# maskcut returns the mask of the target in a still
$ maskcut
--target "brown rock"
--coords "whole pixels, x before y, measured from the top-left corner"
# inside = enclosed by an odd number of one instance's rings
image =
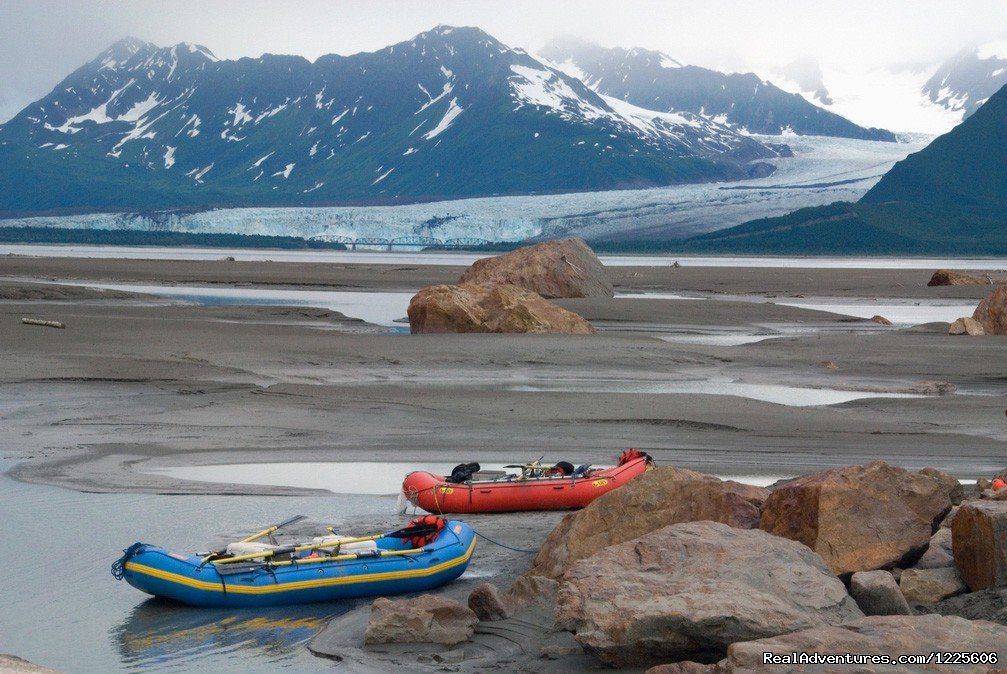
[[[865,615],[912,615],[912,612],[892,573],[883,570],[857,572],[852,575],[850,583],[850,591],[851,595]]]
[[[952,523],[955,515],[957,514],[959,507],[958,505],[954,505],[951,509],[945,516],[940,525],[941,528],[950,529]]]
[[[920,395],[934,395],[938,396],[951,394],[958,388],[950,382],[942,380],[922,380],[907,388],[907,392]]]
[[[1007,502],[997,501],[975,501],[962,504],[952,524],[952,547],[956,567],[961,578],[972,591],[995,587],[1007,586]]]
[[[899,586],[907,601],[927,603],[933,603],[965,592],[967,588],[960,578],[954,567],[941,567],[921,569],[917,568],[908,569],[903,572],[899,582]]]
[[[505,594],[505,602],[514,609],[535,605],[551,607],[555,604],[555,599],[558,592],[559,584],[557,580],[540,576],[526,574],[518,578]]]
[[[757,530],[738,529],[720,523],[704,521],[672,525],[620,544],[607,547],[591,557],[577,561],[563,577],[557,602],[556,615],[559,623],[573,632],[585,651],[614,667],[636,667],[676,660],[708,661],[722,656],[732,643],[861,618],[862,614],[841,583],[826,567],[819,556],[804,546]]]
[[[922,569],[950,567],[954,567],[954,561],[952,553],[952,536],[950,528],[941,527],[932,537],[928,549],[913,568]]]
[[[889,326],[893,325],[892,321],[882,316],[878,315],[874,315],[870,320],[880,325]]]
[[[466,641],[473,633],[478,619],[473,611],[455,601],[439,596],[425,594],[414,598],[393,601],[380,597],[373,602],[365,634],[365,644],[396,643],[433,643],[453,645]]]
[[[937,270],[932,276],[927,286],[950,286],[973,285],[990,285],[992,282],[988,276],[976,276],[952,270]]]
[[[468,606],[476,615],[480,621],[494,621],[509,618],[510,611],[504,598],[497,587],[490,583],[481,583],[474,588],[468,599]]]
[[[572,238],[544,242],[539,244],[520,248],[505,254],[476,261],[459,279],[460,284],[472,283],[486,285],[510,284],[532,291],[546,298],[613,297],[613,287],[600,260],[582,239]]]
[[[959,505],[964,499],[965,491],[963,486],[959,480],[948,473],[939,470],[935,468],[927,467],[919,471],[920,474],[935,478],[942,484],[949,497],[953,505]]]
[[[994,335],[1000,335],[1007,334],[1007,285],[997,285],[990,294],[979,303],[972,317],[982,325],[985,334]]]
[[[970,317],[961,317],[952,322],[949,327],[949,335],[958,335],[981,336],[985,335],[985,331],[981,323]]]
[[[0,673],[7,674],[59,674],[58,670],[35,664],[14,655],[0,653]]]
[[[729,648],[727,658],[719,663],[717,674],[737,674],[757,672],[771,672],[775,674],[795,674],[809,672],[855,672],[859,674],[916,674],[921,671],[955,673],[986,674],[998,666],[987,663],[972,665],[921,665],[917,664],[903,665],[864,663],[853,666],[791,664],[780,661],[770,665],[765,664],[764,653],[772,653],[784,658],[796,653],[818,653],[832,655],[852,654],[890,656],[902,654],[929,654],[933,652],[996,652],[998,662],[1003,663],[1007,657],[1007,627],[986,621],[973,621],[958,617],[924,615],[920,616],[874,616],[841,625],[832,625],[808,629],[781,636],[734,644]]]
[[[820,554],[833,572],[839,575],[853,572],[893,567],[904,560],[915,560],[926,548],[934,531],[951,505],[945,486],[937,479],[876,461],[868,464],[824,471],[794,480],[774,489],[763,507],[760,526],[765,531],[804,543]]]
[[[690,470],[662,467],[648,472],[620,488],[605,494],[580,511],[567,515],[547,537],[536,558],[529,574],[557,578],[575,561],[589,556],[605,547],[631,539],[672,524],[703,520],[714,521],[741,528],[756,528],[759,522],[759,507],[770,494],[767,490],[717,478]]]
[[[419,291],[410,301],[408,313],[411,333],[539,333],[591,334],[595,332],[591,324],[580,316],[544,299],[533,292],[511,285],[485,286],[471,284],[430,286]]]
[[[645,674],[718,674],[718,666],[715,664],[703,664],[691,661],[684,661],[680,662],[664,664],[651,667],[646,670]]]

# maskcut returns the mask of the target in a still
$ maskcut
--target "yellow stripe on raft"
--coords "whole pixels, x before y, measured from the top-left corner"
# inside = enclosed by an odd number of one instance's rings
[[[476,540],[474,537],[464,556],[424,569],[344,576],[286,583],[274,585],[254,586],[226,583],[227,593],[254,594],[263,594],[310,589],[335,585],[346,585],[431,576],[467,562],[473,553]],[[221,592],[221,583],[217,581],[203,581],[129,561],[124,565],[127,570],[201,590]]]

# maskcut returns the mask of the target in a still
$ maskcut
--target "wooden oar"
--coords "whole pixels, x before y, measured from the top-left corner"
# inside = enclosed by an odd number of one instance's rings
[[[369,541],[388,537],[395,538],[406,538],[438,532],[436,525],[430,524],[422,524],[387,533],[313,544],[283,546],[270,550],[214,560],[209,560],[216,564],[232,563],[254,559],[267,559],[277,555],[335,547],[350,543]]]

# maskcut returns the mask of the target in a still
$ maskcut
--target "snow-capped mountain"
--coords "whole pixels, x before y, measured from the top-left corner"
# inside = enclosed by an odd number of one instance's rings
[[[441,27],[379,51],[348,56],[327,55],[312,63],[301,57],[268,55],[234,61],[219,60],[204,46],[185,44],[162,48],[133,38],[120,41],[62,81],[49,95],[26,108],[0,129],[0,180],[10,187],[0,192],[0,212],[142,209],[224,206],[397,202],[479,195],[611,189],[737,179],[772,172],[771,164],[755,161],[788,153],[786,147],[766,144],[694,113],[657,113],[606,97],[523,50],[510,48],[479,29]]]
[[[580,78],[595,91],[647,109],[696,114],[745,132],[774,135],[790,132],[802,135],[834,136],[868,140],[896,141],[894,134],[883,129],[865,128],[808,101],[798,94],[789,93],[753,74],[727,74],[696,66],[684,65],[664,53],[643,49],[606,48],[574,38],[551,41],[541,53],[569,73]]]
[[[1007,41],[964,50],[942,63],[923,86],[923,92],[930,101],[966,118],[972,114],[995,93],[1007,84]]]

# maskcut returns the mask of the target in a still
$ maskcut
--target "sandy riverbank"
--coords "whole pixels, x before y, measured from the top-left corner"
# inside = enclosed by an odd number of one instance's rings
[[[470,335],[410,336],[385,334],[334,312],[300,307],[196,306],[87,296],[88,302],[67,302],[76,291],[50,285],[52,296],[24,295],[16,283],[0,283],[0,341],[5,347],[2,454],[19,460],[14,477],[86,490],[179,493],[292,493],[293,489],[177,481],[143,472],[152,467],[198,463],[385,460],[508,461],[540,456],[604,463],[628,446],[644,447],[661,461],[717,473],[786,475],[877,458],[914,468],[932,464],[967,477],[1004,463],[1002,383],[990,369],[1002,349],[1002,338],[950,338],[942,325],[899,330],[816,311],[750,302],[635,299],[563,301],[608,330],[594,337]],[[0,275],[116,281],[169,280],[188,283],[386,288],[453,280],[454,268],[25,258],[0,259]],[[911,270],[616,268],[611,271],[620,289],[757,295],[790,294],[899,298],[982,297],[986,288],[926,288],[929,273]],[[916,398],[867,398],[836,405],[801,407],[702,392],[656,392],[654,387],[669,382],[705,381],[842,390],[911,392],[919,381],[937,379],[957,385],[957,395]],[[713,328],[779,334],[775,339],[738,346],[675,343],[658,339],[665,331]],[[22,315],[64,320],[66,331],[22,326]]]

